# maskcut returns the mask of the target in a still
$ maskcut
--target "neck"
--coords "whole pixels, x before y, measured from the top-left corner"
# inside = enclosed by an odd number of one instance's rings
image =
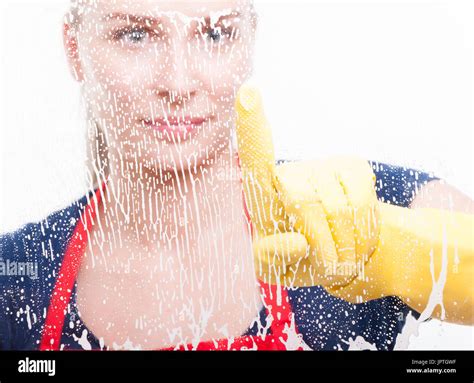
[[[236,153],[230,150],[224,152],[208,165],[170,174],[156,182],[157,177],[147,177],[135,179],[117,174],[110,174],[103,201],[99,206],[97,223],[92,230],[92,248],[98,249],[95,258],[99,258],[98,263],[114,274],[123,272],[141,279],[139,283],[145,283],[142,277],[152,270],[154,280],[159,282],[163,297],[173,291],[179,292],[176,300],[194,300],[207,303],[200,310],[225,310],[229,313],[236,310],[247,316],[243,321],[248,320],[248,313],[252,313],[262,305],[257,291],[250,234],[243,208],[243,195]]]

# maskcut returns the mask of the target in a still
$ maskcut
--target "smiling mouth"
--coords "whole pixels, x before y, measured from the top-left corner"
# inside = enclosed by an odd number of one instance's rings
[[[212,118],[208,117],[189,117],[179,118],[170,116],[166,118],[160,118],[142,119],[141,122],[147,127],[158,133],[158,138],[171,143],[178,143],[189,140],[196,136],[201,131],[203,126]]]

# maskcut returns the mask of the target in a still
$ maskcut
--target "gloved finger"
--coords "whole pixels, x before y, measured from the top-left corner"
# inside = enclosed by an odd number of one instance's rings
[[[321,200],[333,238],[336,247],[338,258],[335,267],[335,274],[342,276],[352,275],[355,271],[356,260],[355,235],[355,231],[353,219],[353,213],[345,192],[332,166],[333,160],[328,161],[313,161],[310,167],[311,171],[311,182],[314,186],[317,194]]]
[[[299,163],[285,163],[275,168],[275,177],[274,182],[278,192],[279,197],[283,204],[290,221],[298,231],[304,234],[311,248],[310,258],[311,262],[315,269],[319,274],[325,274],[326,270],[325,265],[337,263],[338,257],[336,248],[326,215],[320,199],[313,186],[310,181],[311,175],[306,167],[302,167]]]
[[[274,151],[271,131],[264,114],[261,96],[257,89],[245,84],[239,89],[236,100],[236,110],[237,114],[236,129],[238,147],[244,191],[251,220],[260,236],[274,234],[278,225],[284,218],[284,212],[283,207],[276,194],[273,183],[275,164]]]
[[[398,220],[394,217],[404,217],[404,214],[398,214],[402,211],[409,210],[395,206],[388,205],[389,209],[383,211],[382,216],[385,214],[383,225],[381,225],[380,240],[380,244],[371,255],[367,263],[359,265],[359,271],[357,276],[345,286],[334,286],[326,287],[326,290],[332,295],[340,298],[352,303],[361,303],[386,296],[394,296],[399,294],[393,288],[395,282],[400,281],[403,286],[407,284],[406,274],[401,271],[398,265],[402,263],[397,255],[406,258],[408,254],[413,253],[413,242],[406,239],[411,237],[406,231],[398,239],[391,235],[398,231],[391,225]],[[416,267],[410,265],[409,269],[414,271],[417,275],[419,272]],[[401,226],[405,228],[407,224],[403,218],[398,222],[403,222]],[[417,277],[413,276],[413,279],[417,281]],[[386,205],[380,202],[378,204]]]
[[[302,234],[291,232],[269,235],[254,241],[253,248],[256,273],[259,279],[270,284],[278,284],[276,283],[286,284],[286,276],[291,270],[291,266],[296,264],[302,260],[307,256],[309,250],[309,246],[305,238]]]
[[[355,244],[357,257],[357,261],[366,262],[377,246],[380,229],[380,216],[379,205],[375,188],[376,177],[370,165],[366,160],[361,158],[359,162],[353,157],[339,157],[337,161],[335,172],[342,186],[353,214],[355,234],[356,239]]]
[[[266,265],[281,266],[286,266],[291,265],[306,257],[309,246],[304,235],[296,232],[287,232],[266,236],[253,242],[253,249],[254,255],[259,261]]]

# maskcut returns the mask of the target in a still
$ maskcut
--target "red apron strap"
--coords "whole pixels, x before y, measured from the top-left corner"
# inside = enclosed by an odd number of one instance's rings
[[[72,291],[84,252],[87,242],[89,225],[94,222],[96,215],[96,208],[101,200],[101,190],[104,190],[106,182],[104,181],[101,188],[98,188],[95,194],[82,213],[79,222],[76,226],[66,249],[59,273],[54,286],[53,291],[47,313],[40,343],[40,350],[59,350],[62,333],[67,307],[69,303]]]

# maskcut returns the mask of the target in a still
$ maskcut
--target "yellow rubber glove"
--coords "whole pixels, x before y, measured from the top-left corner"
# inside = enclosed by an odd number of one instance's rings
[[[390,295],[399,297],[409,306],[419,312],[428,309],[429,316],[437,317],[454,323],[467,324],[474,324],[474,215],[429,208],[411,209],[380,203],[380,242],[359,276],[346,286],[327,290],[332,294],[354,303],[366,301]]]
[[[258,277],[271,283],[279,282],[289,286],[308,286],[322,284],[332,294],[355,303],[392,295],[398,296],[411,307],[419,311],[425,309],[429,300],[431,304],[443,301],[448,321],[466,324],[473,324],[474,268],[474,215],[425,208],[412,210],[378,202],[373,207],[374,179],[367,183],[368,175],[356,158],[351,172],[347,158],[337,158],[325,162],[311,161],[285,164],[275,167],[275,163],[270,129],[264,116],[261,98],[256,89],[245,85],[240,89],[237,99],[237,133],[245,193],[250,215],[257,232],[254,239],[254,250]],[[352,178],[342,180],[336,177],[342,186],[346,199],[330,179],[338,174],[350,174]],[[354,232],[351,237],[349,219],[354,214]],[[346,245],[350,249],[353,242],[356,250],[344,250]],[[439,311],[433,314],[442,317],[443,313]],[[357,220],[356,210],[362,212]],[[353,203],[349,196],[355,196]],[[355,192],[346,192],[349,188]]]
[[[255,228],[254,247],[258,277],[270,283],[281,282],[287,285],[311,285],[320,284],[334,286],[345,285],[358,274],[357,270],[364,264],[377,245],[378,239],[378,202],[375,190],[375,175],[366,159],[340,156],[324,160],[291,163],[275,166],[275,162],[270,128],[264,116],[261,97],[253,87],[242,86],[237,98],[237,135],[244,186],[249,213]]]

